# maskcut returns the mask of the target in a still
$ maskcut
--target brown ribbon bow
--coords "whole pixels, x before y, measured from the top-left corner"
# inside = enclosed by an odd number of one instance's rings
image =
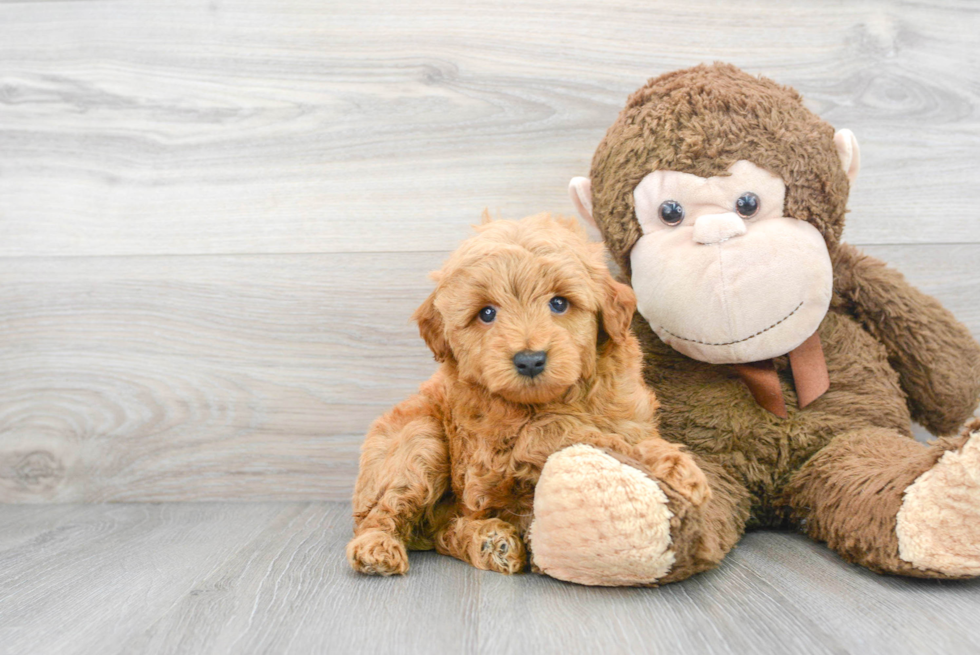
[[[800,410],[824,394],[829,389],[829,376],[821,343],[818,334],[814,333],[798,347],[788,353]],[[788,414],[777,374],[772,359],[733,365],[736,371],[748,388],[759,405],[780,418],[787,418]]]

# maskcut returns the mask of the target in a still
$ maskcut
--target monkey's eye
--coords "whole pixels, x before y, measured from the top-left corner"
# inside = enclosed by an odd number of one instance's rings
[[[552,312],[556,314],[564,314],[569,309],[569,301],[563,297],[557,296],[552,298],[549,302],[550,307]]]
[[[684,210],[681,204],[673,200],[667,200],[662,203],[659,208],[659,216],[663,223],[670,226],[676,226],[684,219]]]
[[[478,313],[478,317],[480,321],[486,324],[492,323],[495,319],[497,311],[493,306],[484,306]]]
[[[750,192],[746,192],[736,200],[735,206],[735,210],[738,215],[744,218],[749,218],[753,216],[758,212],[760,205],[759,197],[755,194]]]

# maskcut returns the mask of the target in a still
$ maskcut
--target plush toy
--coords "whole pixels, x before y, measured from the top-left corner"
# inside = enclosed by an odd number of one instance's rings
[[[645,353],[645,377],[661,401],[661,435],[687,445],[710,482],[712,497],[698,508],[678,494],[645,493],[614,506],[588,490],[635,476],[627,464],[613,463],[600,451],[554,454],[544,468],[536,493],[530,539],[535,568],[557,578],[590,584],[659,584],[679,580],[717,565],[748,528],[793,526],[828,544],[845,559],[879,572],[931,578],[959,578],[980,575],[980,423],[975,421],[958,436],[953,436],[974,410],[980,396],[980,348],[967,329],[934,299],[911,287],[898,272],[840,241],[849,189],[859,167],[858,145],[849,130],[835,130],[805,108],[797,91],[717,63],[678,71],[651,80],[633,95],[595,152],[590,179],[575,178],[569,188],[580,213],[597,226],[639,300],[633,325]],[[624,576],[634,554],[623,543],[639,544],[631,518],[657,514],[664,525],[656,550],[672,563],[667,572],[651,575],[640,565]],[[911,438],[912,419],[942,438],[926,446]],[[670,486],[651,477],[652,489]]]

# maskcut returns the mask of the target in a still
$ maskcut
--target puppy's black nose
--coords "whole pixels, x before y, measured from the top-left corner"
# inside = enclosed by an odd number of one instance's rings
[[[533,351],[525,350],[519,352],[514,356],[513,361],[518,373],[521,375],[533,378],[544,371],[547,357],[546,351]]]

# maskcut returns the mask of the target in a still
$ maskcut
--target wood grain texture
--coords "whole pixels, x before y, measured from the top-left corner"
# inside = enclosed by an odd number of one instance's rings
[[[82,501],[229,498],[349,498],[361,436],[375,416],[415,388],[433,369],[432,358],[407,318],[427,292],[426,271],[437,266],[443,255],[421,254],[379,259],[375,255],[12,259],[0,260],[4,284],[0,295],[0,501]]]
[[[572,175],[586,174],[592,151],[630,93],[650,76],[703,61],[726,60],[800,89],[817,112],[837,126],[852,128],[863,145],[864,172],[853,194],[849,240],[859,243],[979,243],[980,79],[980,8],[968,2],[845,2],[692,0],[651,4],[637,0],[605,2],[509,1],[490,3],[273,0],[154,3],[96,0],[66,3],[24,2],[0,5],[0,256],[442,251],[453,248],[458,232],[486,206],[513,217],[543,210],[570,211],[564,188]]]
[[[956,1],[830,3],[694,0],[685,3],[512,1],[502,3],[284,1],[141,3],[131,0],[84,0],[70,3],[0,2],[0,502],[345,499],[350,494],[361,436],[374,416],[412,392],[433,370],[432,360],[407,318],[430,288],[424,273],[438,266],[486,205],[512,218],[546,209],[570,211],[564,189],[567,178],[586,171],[592,151],[628,94],[650,75],[699,62],[723,58],[801,89],[822,117],[856,131],[863,144],[863,173],[852,195],[847,239],[896,264],[980,334],[979,294],[980,118],[980,7]]]
[[[927,580],[880,576],[843,561],[833,552],[799,535],[780,533],[754,533],[747,536],[739,548],[740,557],[733,561],[736,567],[763,578],[773,594],[787,595],[802,614],[815,618],[837,634],[850,635],[864,633],[859,640],[852,641],[847,649],[854,652],[975,652],[980,650],[980,629],[974,624],[967,627],[959,611],[980,602],[980,585],[977,580],[960,585]]]
[[[412,553],[410,576],[394,579],[359,578],[343,560],[351,525],[347,503],[298,502],[72,505],[64,502],[348,499],[362,435],[372,418],[413,391],[435,366],[407,317],[431,289],[424,273],[437,267],[486,206],[510,218],[545,210],[571,212],[564,189],[569,177],[587,172],[592,151],[630,92],[652,75],[704,61],[726,60],[798,88],[829,123],[854,130],[862,145],[863,171],[852,193],[847,239],[898,267],[980,334],[980,173],[980,7],[971,2],[750,0],[505,2],[276,0],[0,2],[0,653],[499,653],[974,653],[980,649],[978,582],[946,583],[880,577],[842,562],[827,549],[795,534],[748,534],[720,569],[662,589],[591,589],[536,576],[503,577],[430,553]]]
[[[0,258],[0,437],[0,502],[50,502],[235,499],[348,499],[353,484],[360,441],[371,420],[408,395],[435,370],[432,358],[408,317],[432,287],[425,273],[439,266],[446,253],[353,253],[325,255]],[[980,277],[976,273],[980,245],[872,246],[866,250],[902,269],[913,283],[937,297],[980,336]]]
[[[192,504],[164,506],[137,505],[0,507],[5,536],[0,551],[0,653],[38,653],[101,652],[119,642],[137,622],[161,614],[180,598],[193,594],[201,571],[216,568],[264,530],[287,527],[281,508],[269,505],[245,505],[229,508]]]
[[[509,577],[482,571],[434,553],[412,553],[407,577],[371,578],[352,573],[342,552],[352,530],[347,503],[197,503],[193,504],[0,506],[0,653],[232,653],[515,653],[754,653],[967,654],[980,648],[975,616],[980,609],[980,582],[936,582],[879,576],[843,562],[827,549],[799,535],[767,532],[750,533],[718,569],[660,589],[587,588],[531,574]]]

